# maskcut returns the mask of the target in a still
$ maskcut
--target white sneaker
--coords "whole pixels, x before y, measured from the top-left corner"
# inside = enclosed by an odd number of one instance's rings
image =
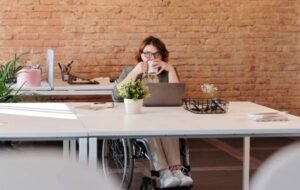
[[[180,182],[181,182],[179,178],[174,176],[173,175],[171,171],[169,169],[165,169],[165,170],[160,171],[160,187],[162,188],[166,188],[175,187],[179,186]]]
[[[177,177],[180,181],[179,187],[180,185],[180,187],[187,186],[191,186],[193,183],[193,179],[189,176],[185,176],[187,175],[183,174],[181,170],[175,170],[173,171],[172,172],[174,177]]]

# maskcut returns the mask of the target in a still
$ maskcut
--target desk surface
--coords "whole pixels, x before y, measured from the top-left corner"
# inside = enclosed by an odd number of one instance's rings
[[[86,137],[87,135],[86,129],[83,126],[78,118],[67,104],[61,103],[5,103],[0,105],[0,139],[6,139],[4,138],[11,139],[15,138],[18,139],[24,139],[28,138],[32,139],[36,139],[40,138],[47,139],[71,137]]]
[[[50,91],[51,89],[51,88],[48,82],[46,81],[42,81],[41,84],[41,86],[35,87],[29,87],[23,86],[21,89],[21,92],[34,91]],[[19,89],[20,87],[17,86],[17,84],[13,84],[12,87],[16,89]]]
[[[265,136],[300,136],[300,117],[288,115],[290,121],[272,122],[259,122],[251,121],[248,117],[248,113],[277,111],[251,102],[230,102],[228,114],[194,114],[185,110],[181,107],[143,107],[143,113],[134,115],[125,115],[124,104],[116,104],[114,108],[109,108],[95,111],[77,108],[84,103],[74,103],[70,104],[86,128],[89,136],[100,137],[130,137],[153,136],[167,136],[208,137],[212,136],[217,137]]]
[[[42,83],[40,87],[26,87],[24,86],[20,92],[21,94],[26,95],[30,95],[34,94],[50,96],[51,95],[103,95],[111,95],[112,93],[112,89],[114,88],[115,84],[116,83],[104,83],[89,85],[81,84],[83,85],[78,85],[73,84],[73,85],[67,83],[67,82],[59,80],[55,80],[54,85],[54,87],[50,87],[49,83],[46,81],[42,81]],[[14,88],[17,89],[19,88],[15,85],[13,85]]]
[[[60,80],[55,80],[54,83],[54,90],[112,90],[115,84],[116,83],[103,82],[98,83],[100,84],[69,84],[68,82]]]
[[[285,122],[259,122],[251,121],[248,117],[248,113],[259,112],[269,112],[275,110],[249,102],[231,102],[229,105],[229,112],[226,114],[194,114],[185,110],[181,107],[143,107],[143,114],[129,115],[125,114],[124,104],[116,104],[114,108],[108,108],[96,111],[78,108],[78,106],[90,103],[18,103],[0,104],[0,138],[52,138],[75,137],[83,137],[88,135],[94,137],[125,137],[168,136],[207,137],[212,136],[216,137],[267,136],[300,136],[300,117],[289,115],[289,121]]]

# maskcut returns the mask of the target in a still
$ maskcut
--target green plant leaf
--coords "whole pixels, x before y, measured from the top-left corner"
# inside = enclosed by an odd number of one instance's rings
[[[130,81],[126,84],[122,85],[118,91],[119,95],[124,98],[127,99],[131,99],[135,100],[142,99],[148,96],[149,92],[147,87],[145,86],[141,80],[136,80],[138,81]]]
[[[17,65],[18,61],[20,61],[20,60],[23,56],[28,54],[29,53],[24,53],[20,55],[19,56],[15,55],[15,58],[2,65],[1,64],[0,71],[0,77],[5,76],[4,79],[7,83],[14,82],[16,80],[17,74],[23,67],[24,66]]]
[[[27,54],[29,53],[24,53],[18,56],[15,56],[15,58],[9,61],[5,64],[0,66],[0,102],[17,102],[21,100],[21,96],[19,94],[20,91],[23,86],[20,87],[16,90],[12,88],[12,84],[7,82],[9,82],[9,79],[16,78],[17,72],[22,69],[22,66],[18,66],[16,65],[23,55]]]

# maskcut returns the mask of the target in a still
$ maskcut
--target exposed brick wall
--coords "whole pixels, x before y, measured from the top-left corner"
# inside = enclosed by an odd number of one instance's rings
[[[176,66],[182,80],[188,83],[187,97],[202,97],[199,87],[203,82],[215,83],[220,90],[219,95],[228,100],[249,100],[300,115],[300,0],[151,0],[15,0],[0,0],[0,59],[7,59],[18,53],[29,51],[31,59],[35,62],[44,62],[45,51],[49,46],[55,49],[57,61],[66,63],[75,59],[75,72],[87,77],[106,76],[117,77],[124,66],[136,64],[133,57],[142,39],[151,34],[159,37],[166,42],[167,46],[171,52],[170,62]],[[55,68],[58,76],[58,67]]]

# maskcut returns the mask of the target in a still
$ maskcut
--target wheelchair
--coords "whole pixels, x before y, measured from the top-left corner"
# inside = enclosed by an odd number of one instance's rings
[[[160,188],[159,180],[159,172],[155,171],[153,163],[151,156],[149,156],[150,150],[148,143],[143,139],[134,139],[122,138],[120,139],[107,139],[103,140],[102,149],[102,164],[104,175],[107,177],[112,177],[118,180],[120,189],[130,189],[133,178],[134,170],[134,164],[135,160],[140,159],[145,159],[149,161],[150,169],[150,176],[143,176],[142,183],[139,190],[148,190],[148,187],[157,190],[173,190],[178,189],[185,190],[189,190],[193,187]],[[187,141],[186,139],[180,139],[180,153],[182,165],[185,169],[183,172],[187,175],[191,175],[189,160],[189,151]]]

